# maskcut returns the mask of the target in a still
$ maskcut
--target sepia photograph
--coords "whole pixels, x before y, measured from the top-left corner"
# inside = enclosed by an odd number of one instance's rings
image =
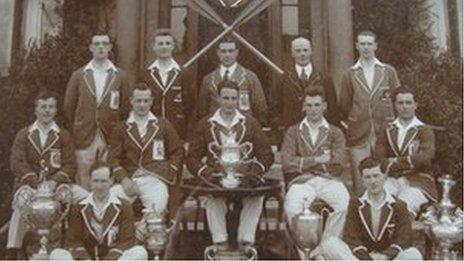
[[[0,260],[463,260],[463,18],[464,0],[0,0]]]

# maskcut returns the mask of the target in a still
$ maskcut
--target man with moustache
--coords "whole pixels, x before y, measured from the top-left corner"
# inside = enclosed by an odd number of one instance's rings
[[[189,127],[192,123],[194,117],[190,117],[194,111],[196,93],[195,86],[188,72],[180,67],[173,57],[173,53],[175,49],[175,40],[170,30],[166,29],[158,29],[154,37],[153,48],[156,59],[142,74],[138,80],[145,83],[150,87],[152,94],[153,102],[151,111],[157,116],[166,119],[172,123],[180,137],[186,141]]]
[[[352,199],[349,205],[344,233],[343,240],[335,237],[328,238],[321,243],[323,253],[322,257],[327,260],[422,260],[422,256],[418,249],[411,246],[412,240],[412,234],[411,218],[409,214],[405,203],[391,195],[384,185],[387,177],[385,173],[385,165],[375,158],[370,157],[363,160],[359,166],[362,177],[362,181],[367,191],[361,197]]]
[[[270,115],[271,125],[275,130],[284,131],[289,127],[301,121],[304,117],[304,113],[302,109],[302,105],[306,89],[317,90],[322,93],[326,97],[327,109],[325,113],[325,117],[328,122],[333,125],[339,127],[341,118],[336,92],[332,80],[327,76],[319,72],[314,66],[311,61],[312,50],[310,41],[302,37],[298,37],[291,42],[291,53],[294,60],[293,67],[285,73],[278,85],[272,90],[270,98],[270,106],[271,104]]]
[[[225,143],[236,143],[244,148],[241,154],[242,162],[234,169],[245,176],[242,181],[243,185],[252,187],[260,185],[262,178],[274,161],[274,157],[269,143],[259,124],[253,117],[241,113],[238,108],[239,88],[235,82],[226,80],[218,84],[218,88],[220,107],[213,114],[202,119],[198,123],[191,142],[187,159],[187,166],[190,172],[206,184],[216,184],[215,180],[225,174],[224,167],[220,164],[221,146]],[[241,199],[243,206],[241,211],[237,236],[237,241],[242,246],[255,244],[255,234],[263,205],[263,196],[246,196]],[[206,213],[213,243],[223,249],[228,247],[228,235],[226,227],[226,214],[228,210],[226,198],[209,196],[206,202]]]
[[[76,178],[77,183],[87,189],[90,189],[89,174],[89,169],[97,157],[102,160],[106,160],[108,139],[114,125],[114,123],[126,117],[128,110],[128,99],[130,95],[130,89],[127,79],[126,73],[121,69],[116,67],[109,59],[109,53],[112,48],[110,38],[106,32],[97,32],[92,36],[89,48],[92,54],[92,60],[84,66],[75,71],[72,75],[68,83],[64,99],[64,112],[67,122],[69,128],[72,132],[74,142],[76,146],[77,173]]]
[[[358,167],[360,161],[372,154],[374,150],[376,137],[380,135],[382,131],[394,118],[393,105],[391,99],[391,95],[396,88],[400,85],[396,71],[393,67],[378,60],[375,54],[377,48],[376,35],[370,31],[362,31],[357,36],[356,47],[359,53],[359,59],[356,64],[347,70],[343,75],[342,80],[340,98],[340,107],[344,124],[347,126],[346,134],[347,138],[347,144],[350,148],[350,152],[352,169],[352,177],[355,193],[360,194],[362,189],[360,185],[360,177]]]
[[[436,202],[438,198],[438,194],[435,184],[435,180],[430,171],[435,153],[435,137],[432,129],[424,123],[418,119],[415,113],[417,106],[413,91],[405,87],[400,87],[394,92],[393,99],[395,106],[397,117],[384,131],[377,140],[375,154],[378,158],[383,160],[387,165],[386,173],[388,176],[385,186],[388,191],[406,203],[411,214],[416,217],[422,205],[430,201]]]
[[[322,236],[322,240],[331,236],[341,237],[350,196],[343,182],[337,179],[343,169],[345,154],[345,140],[342,130],[328,123],[323,116],[327,106],[323,93],[316,90],[306,89],[302,108],[306,115],[303,120],[289,128],[286,134],[281,148],[282,164],[287,190],[285,198],[285,211],[289,224],[293,224],[301,213],[317,198],[324,200],[334,211],[328,215],[324,232]],[[319,255],[320,247],[316,247],[309,255],[314,258]],[[304,258],[304,252],[299,250],[300,257]]]
[[[220,107],[218,85],[221,82],[227,80],[233,81],[239,87],[238,108],[242,113],[248,113],[258,120],[264,126],[266,119],[267,105],[262,86],[256,74],[238,63],[237,59],[239,52],[237,43],[230,37],[224,37],[219,43],[217,49],[217,53],[220,63],[219,67],[204,77],[199,91],[199,95],[197,105],[197,116],[200,119],[215,112]]]
[[[40,93],[35,99],[35,109],[36,121],[32,124],[20,130],[17,134],[12,147],[10,157],[10,168],[16,178],[16,184],[17,189],[13,199],[12,206],[13,212],[10,221],[8,236],[7,249],[11,250],[11,254],[21,248],[25,234],[28,230],[28,227],[24,220],[22,207],[26,204],[25,200],[34,194],[39,184],[47,186],[53,191],[57,187],[62,184],[70,184],[71,186],[74,201],[85,198],[88,194],[86,190],[76,185],[71,185],[74,181],[76,169],[74,151],[74,147],[71,135],[67,130],[59,126],[55,121],[55,117],[57,113],[57,97],[52,93],[44,91]]]

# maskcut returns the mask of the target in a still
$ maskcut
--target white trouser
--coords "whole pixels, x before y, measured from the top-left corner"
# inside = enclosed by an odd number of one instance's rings
[[[148,258],[148,254],[146,250],[143,246],[135,245],[137,246],[135,246],[124,251],[120,257],[119,256],[118,260],[147,260]],[[60,248],[56,248],[58,249],[55,249],[50,253],[49,260],[74,260],[73,256],[72,255],[68,250]]]
[[[415,187],[411,187],[408,180],[404,176],[399,178],[387,178],[386,183],[385,181],[384,187],[389,193],[397,197],[406,203],[408,209],[412,214],[416,215],[420,210],[421,205],[428,202],[428,199],[420,189]]]
[[[132,178],[132,181],[135,182],[139,189],[141,195],[133,196],[129,197],[125,192],[121,184],[114,185],[109,191],[114,195],[127,200],[131,202],[135,201],[136,197],[139,197],[145,209],[153,209],[153,205],[158,213],[165,213],[167,206],[169,197],[168,188],[164,182],[157,178],[150,175],[141,176]]]
[[[16,192],[13,199],[12,206],[13,211],[10,220],[8,236],[7,248],[21,248],[24,237],[29,228],[26,222],[23,217],[23,209],[27,203],[26,200],[25,195],[31,195],[35,193],[35,189],[33,189],[29,186],[25,185],[20,187]],[[76,184],[71,185],[71,189],[73,196],[73,203],[76,203],[81,200],[88,197],[89,192]]]
[[[351,161],[352,179],[355,195],[359,196],[363,193],[364,189],[362,185],[361,179],[361,175],[358,167],[361,161],[368,157],[372,155],[372,151],[374,151],[375,143],[375,136],[373,132],[372,132],[368,139],[365,143],[353,146],[349,148]]]
[[[348,245],[342,240],[338,238],[334,237],[330,237],[321,242],[321,246],[322,256],[327,260],[359,260],[352,252]],[[421,254],[417,248],[411,247],[399,252],[393,260],[421,260],[423,259]]]
[[[77,184],[90,191],[90,174],[89,172],[91,167],[95,161],[97,152],[98,151],[99,158],[103,161],[105,161],[107,157],[107,146],[103,136],[100,131],[98,131],[92,142],[87,148],[75,151],[77,167],[76,176],[76,184]]]
[[[350,197],[349,193],[343,183],[337,180],[320,177],[314,177],[304,183],[291,185],[286,195],[284,206],[288,222],[291,222],[294,217],[303,211],[306,202],[310,204],[317,198],[319,198],[323,200],[332,207],[334,211],[328,216],[324,232],[323,237],[335,236],[337,237],[341,236],[345,222],[346,214]]]
[[[244,242],[255,243],[255,234],[262,210],[264,197],[262,196],[257,196],[255,197],[248,197],[242,198],[242,204],[243,206],[240,215],[237,237],[237,242]],[[228,240],[226,221],[226,216],[228,209],[225,198],[218,198],[210,196],[206,201],[206,209],[207,219],[213,242],[218,243],[223,242]]]

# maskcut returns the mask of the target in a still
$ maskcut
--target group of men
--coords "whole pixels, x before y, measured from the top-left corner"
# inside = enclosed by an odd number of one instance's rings
[[[18,187],[14,199],[7,248],[20,249],[27,226],[21,217],[25,195],[33,194],[40,182],[53,189],[62,184],[72,184],[74,205],[71,211],[65,248],[52,252],[52,258],[146,259],[146,250],[137,244],[130,203],[139,198],[145,208],[166,216],[171,215],[168,203],[179,181],[184,163],[192,174],[207,183],[226,172],[220,162],[220,147],[229,142],[248,146],[235,170],[252,179],[251,186],[259,186],[274,160],[271,144],[262,129],[265,123],[282,134],[281,143],[282,168],[286,184],[285,211],[288,222],[293,222],[308,204],[318,198],[328,203],[333,210],[329,216],[321,245],[311,252],[312,257],[373,259],[410,258],[420,257],[420,253],[410,247],[411,220],[423,204],[436,199],[434,178],[426,172],[434,155],[434,133],[414,115],[417,105],[412,91],[400,85],[395,69],[374,57],[377,46],[375,34],[369,31],[358,33],[356,44],[360,59],[343,76],[339,99],[330,78],[317,71],[311,61],[311,42],[301,36],[292,41],[291,50],[295,63],[282,77],[280,84],[270,91],[267,100],[257,75],[237,63],[238,45],[231,38],[224,38],[217,46],[220,67],[204,77],[198,91],[189,73],[172,58],[176,41],[168,30],[159,30],[155,36],[153,47],[156,59],[138,78],[137,84],[130,87],[126,73],[107,58],[112,47],[108,33],[96,33],[88,46],[94,59],[73,73],[66,88],[63,110],[66,120],[66,130],[54,121],[58,108],[58,98],[51,93],[43,92],[35,100],[36,121],[17,133],[11,153],[11,170],[16,175]],[[263,196],[243,197],[237,240],[242,245],[254,244],[256,231],[263,205]],[[226,223],[227,204],[224,198],[209,196],[206,203],[207,219],[214,244],[225,247],[229,238]],[[352,160],[354,190],[351,195],[339,177],[345,168],[346,144]],[[361,183],[367,191],[360,197],[362,190]]]

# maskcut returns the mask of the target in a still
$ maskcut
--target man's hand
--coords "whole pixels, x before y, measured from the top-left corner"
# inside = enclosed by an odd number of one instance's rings
[[[374,260],[390,260],[390,258],[386,255],[381,253],[375,252],[371,252],[373,253],[370,253],[371,258]]]
[[[131,180],[130,178],[126,177],[121,181],[121,186],[122,186],[126,195],[130,197],[132,196],[139,195],[140,193],[139,189],[136,183]]]
[[[315,162],[320,163],[322,164],[327,163],[330,161],[330,154],[326,153],[325,153],[322,155],[314,157]]]

